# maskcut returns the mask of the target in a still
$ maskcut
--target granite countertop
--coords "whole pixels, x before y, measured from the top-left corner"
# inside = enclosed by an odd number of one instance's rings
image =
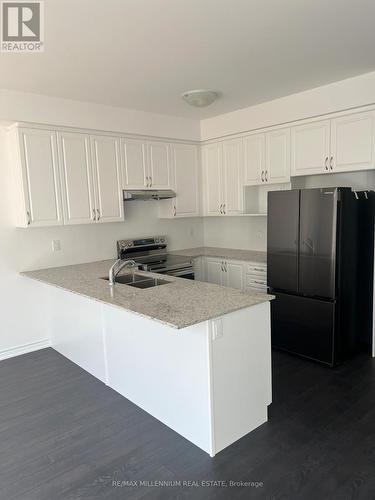
[[[114,260],[106,260],[97,262],[25,272],[22,275],[92,299],[100,302],[118,307],[139,315],[179,329],[189,326],[239,310],[272,300],[274,296],[258,293],[246,293],[227,287],[147,272],[136,271],[140,274],[167,279],[170,283],[147,289],[140,289],[118,283],[114,287],[110,287],[107,281],[100,278],[108,276],[108,271]],[[126,271],[119,274],[125,274],[132,271]]]
[[[232,260],[245,261],[249,262],[262,263],[266,264],[267,260],[267,252],[263,251],[246,250],[225,248],[213,247],[198,247],[189,249],[173,251],[168,253],[192,258],[201,257],[209,257],[224,258]]]

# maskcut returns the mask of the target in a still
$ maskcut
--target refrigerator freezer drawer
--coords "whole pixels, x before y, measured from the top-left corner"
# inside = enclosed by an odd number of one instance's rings
[[[325,363],[332,366],[335,362],[334,355],[334,329],[335,303],[316,299],[284,294],[276,294],[276,299],[271,302],[271,321],[272,343],[273,347],[283,350]]]

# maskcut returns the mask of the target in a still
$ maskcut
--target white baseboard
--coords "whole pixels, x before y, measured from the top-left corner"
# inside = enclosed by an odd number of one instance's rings
[[[3,350],[0,350],[0,361],[3,360],[24,354],[38,350],[46,348],[51,346],[51,343],[49,339],[44,339],[39,341],[25,344],[21,345],[11,348]]]

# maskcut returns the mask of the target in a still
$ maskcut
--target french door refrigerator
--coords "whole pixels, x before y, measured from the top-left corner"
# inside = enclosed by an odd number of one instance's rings
[[[356,350],[360,310],[357,298],[358,282],[359,245],[358,230],[359,225],[357,195],[349,188],[310,189],[270,192],[268,196],[267,257],[268,263],[267,276],[269,292],[277,297],[271,303],[271,327],[273,347],[303,356],[332,366],[350,356]]]

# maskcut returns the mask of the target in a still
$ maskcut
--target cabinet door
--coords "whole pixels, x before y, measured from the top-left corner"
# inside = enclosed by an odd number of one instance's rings
[[[63,224],[61,197],[61,188],[58,168],[57,145],[56,132],[48,130],[20,128],[18,132],[24,196],[25,200],[26,221],[26,225],[33,226],[52,226]]]
[[[265,134],[253,134],[243,138],[244,173],[244,181],[245,185],[257,185],[262,184],[262,172],[264,179],[265,163]]]
[[[221,210],[223,202],[222,199],[222,182],[221,178],[222,172],[222,147],[221,143],[207,145],[203,149],[204,171],[204,203],[206,215],[221,215],[222,210]]]
[[[171,188],[171,184],[169,160],[169,145],[162,142],[152,142],[148,144],[148,156],[149,172],[151,187],[153,189],[166,189]]]
[[[291,130],[291,157],[292,155],[291,172],[291,176],[317,174],[327,172],[329,168],[330,142],[330,119],[323,121],[318,121],[294,127]]]
[[[199,168],[197,147],[193,145],[176,144],[171,147],[173,167],[174,187],[177,196],[174,202],[176,208],[175,213],[176,216],[195,216],[199,215]]]
[[[223,202],[224,200],[223,210],[225,215],[234,215],[243,213],[243,174],[242,151],[242,139],[234,139],[223,142]]]
[[[95,180],[96,196],[97,221],[101,223],[110,222],[123,221],[123,203],[120,177],[121,177],[119,149],[119,139],[108,136],[91,136],[93,163]]]
[[[290,182],[290,129],[276,130],[266,134],[266,157],[265,180],[269,183],[281,183]]]
[[[84,134],[64,132],[58,134],[59,153],[61,172],[64,215],[64,220],[65,224],[79,224],[94,223],[96,219],[92,173],[90,153],[90,149],[89,136]]]
[[[223,283],[223,259],[206,258],[206,281],[213,284],[222,285]]]
[[[235,262],[229,261],[225,261],[225,285],[232,288],[243,290],[244,286],[244,268],[243,264]]]
[[[148,179],[145,177],[148,176],[147,155],[146,144],[142,141],[130,139],[121,139],[121,148],[123,156],[123,185],[124,189],[142,189],[146,186]]]
[[[374,165],[374,113],[359,113],[334,119],[331,124],[331,150],[330,167],[333,171],[340,172],[373,169]]]

